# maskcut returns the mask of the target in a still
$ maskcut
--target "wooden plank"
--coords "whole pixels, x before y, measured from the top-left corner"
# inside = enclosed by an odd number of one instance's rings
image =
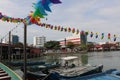
[[[0,80],[11,80],[11,77],[9,76],[3,76],[5,77],[0,77]]]
[[[2,73],[7,73],[4,71],[0,71],[0,75]]]
[[[4,70],[0,68],[0,71]]]
[[[2,73],[1,72],[0,77],[7,76],[8,76],[8,73]]]

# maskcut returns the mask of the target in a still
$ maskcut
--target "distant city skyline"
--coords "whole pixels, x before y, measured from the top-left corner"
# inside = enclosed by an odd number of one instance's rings
[[[95,37],[91,38],[88,35],[88,41],[95,41],[100,42],[109,41],[106,36],[107,36],[107,33],[111,33],[111,35],[112,35],[116,34],[118,38],[117,37],[117,41],[120,41],[120,28],[119,30],[120,22],[120,1],[118,0],[78,0],[61,0],[62,4],[55,5],[51,5],[52,12],[47,14],[49,15],[42,19],[41,18],[41,22],[50,24],[55,25],[66,27],[77,28],[77,29],[91,32],[91,31],[95,33],[98,32],[99,36],[102,34],[100,33],[105,33],[105,37],[102,41],[100,37],[98,39],[94,38]],[[25,0],[21,2],[22,1],[16,0],[4,0],[0,2],[0,12],[5,15],[17,18],[24,18],[28,15],[30,11],[34,11],[34,8],[31,6],[37,1],[35,0],[28,0],[30,1]],[[67,37],[72,35],[72,33],[66,32],[62,32],[54,30],[52,30],[35,25],[29,25],[27,28],[27,34],[28,32],[27,39],[27,43],[31,44],[33,39],[33,36],[42,36],[42,35],[46,36],[46,40],[58,40],[63,39]],[[6,35],[9,31],[17,25],[18,25],[18,28],[11,33],[20,36],[20,40],[22,43],[23,39],[23,25],[21,22],[19,25],[15,23],[5,22],[0,20],[0,38],[1,38]],[[113,41],[113,39],[110,40]],[[46,19],[47,17],[47,21]]]

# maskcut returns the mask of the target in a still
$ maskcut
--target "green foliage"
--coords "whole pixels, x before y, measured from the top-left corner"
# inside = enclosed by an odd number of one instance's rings
[[[59,41],[49,41],[45,43],[44,46],[45,47],[48,49],[59,49],[61,47]]]
[[[88,42],[87,44],[87,48],[92,47],[94,47],[94,43],[92,42]]]
[[[22,48],[23,47],[23,43],[19,42],[17,43],[15,43],[14,46],[17,47]]]
[[[73,42],[67,42],[67,46],[66,44],[67,48],[73,49],[71,48],[74,48],[75,44],[74,46]]]
[[[86,44],[81,44],[80,46],[82,50],[86,50],[87,48]]]
[[[87,46],[93,46],[95,44],[93,42],[89,42],[88,41]]]

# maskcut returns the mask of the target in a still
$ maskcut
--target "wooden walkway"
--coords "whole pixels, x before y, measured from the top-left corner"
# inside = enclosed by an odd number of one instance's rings
[[[8,67],[0,62],[0,80],[23,80],[20,76]]]
[[[0,80],[11,80],[11,78],[8,74],[7,72],[0,68]]]

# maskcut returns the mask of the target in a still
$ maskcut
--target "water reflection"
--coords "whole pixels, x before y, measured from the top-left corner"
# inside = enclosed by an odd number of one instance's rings
[[[103,64],[104,65],[103,69],[105,70],[113,68],[119,69],[120,71],[120,61],[119,63],[120,59],[120,52],[118,51],[111,51],[109,52],[93,52],[78,54],[80,53],[72,54],[51,54],[47,56],[43,56],[37,59],[31,59],[34,60],[40,60],[48,62],[48,63],[55,62],[59,61],[61,57],[73,56],[77,56],[79,60],[80,64],[84,65],[88,63],[89,64],[96,65]],[[23,74],[20,70],[16,70],[17,73],[22,76]]]
[[[87,54],[83,54],[82,56],[81,54],[81,61],[83,65],[89,64],[88,63],[88,55]]]
[[[104,70],[110,69],[113,68],[120,69],[120,62],[119,64],[120,58],[120,52],[118,51],[112,51],[108,52],[98,52],[88,53],[89,58],[88,59],[88,63],[93,64],[103,64],[104,66]]]
[[[47,61],[45,62],[50,62],[48,63],[52,62],[59,61],[61,57],[73,56],[77,56],[79,59],[80,64],[84,65],[87,64],[97,65],[102,64],[104,65],[104,70],[110,69],[113,68],[120,69],[120,61],[119,63],[120,59],[120,52],[118,51],[111,51],[109,52],[93,52],[85,53],[79,54],[81,53],[67,54],[51,54],[47,56],[44,56],[40,59]]]

